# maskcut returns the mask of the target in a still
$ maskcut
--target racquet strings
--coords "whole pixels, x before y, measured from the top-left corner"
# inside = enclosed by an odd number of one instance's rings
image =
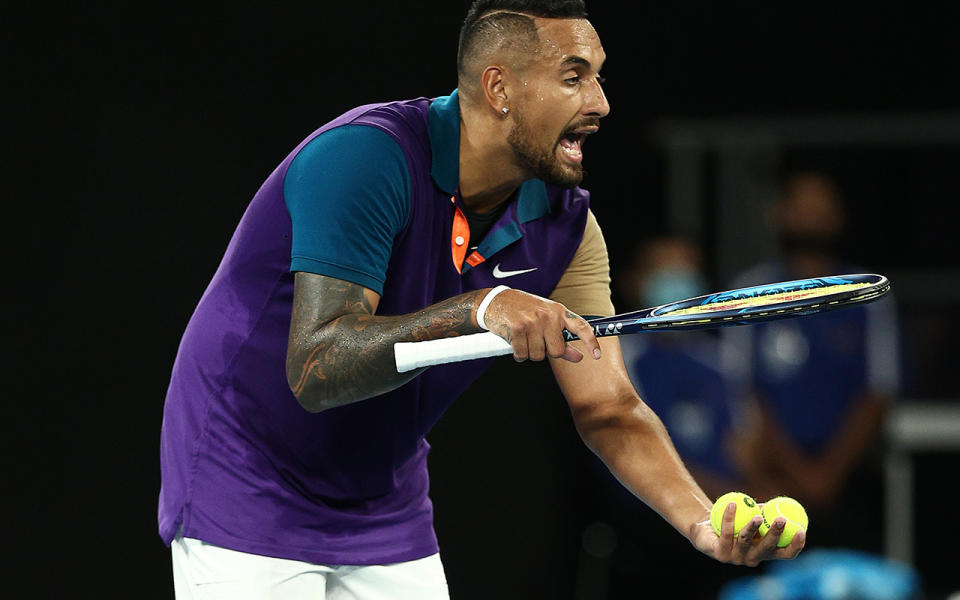
[[[871,286],[871,283],[852,283],[850,284],[838,284],[800,290],[794,290],[737,298],[668,311],[660,314],[666,316],[692,315],[734,310],[763,306],[773,306],[779,304],[801,300],[806,300]]]

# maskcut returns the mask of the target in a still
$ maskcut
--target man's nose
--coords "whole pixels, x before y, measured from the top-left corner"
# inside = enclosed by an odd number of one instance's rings
[[[585,113],[591,116],[604,117],[608,115],[610,111],[610,107],[599,81],[595,79],[592,87],[586,98],[584,109]]]

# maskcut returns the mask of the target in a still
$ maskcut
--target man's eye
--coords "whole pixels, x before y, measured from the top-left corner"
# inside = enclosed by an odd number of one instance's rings
[[[563,80],[567,83],[572,85],[580,82],[580,77],[578,76],[574,76]]]

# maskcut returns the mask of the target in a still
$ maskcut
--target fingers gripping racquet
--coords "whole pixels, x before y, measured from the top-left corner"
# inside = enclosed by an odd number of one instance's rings
[[[644,331],[718,328],[818,313],[874,301],[890,291],[890,282],[885,276],[872,274],[849,274],[798,280],[748,287],[701,296],[642,310],[589,320],[597,337],[630,334]],[[509,342],[490,332],[422,342],[403,342],[395,344],[395,356],[398,373],[433,365],[509,354],[513,351]],[[564,329],[567,342],[578,337]]]

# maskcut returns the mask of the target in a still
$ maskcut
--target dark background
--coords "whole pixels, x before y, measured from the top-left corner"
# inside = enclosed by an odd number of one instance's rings
[[[23,399],[9,488],[19,509],[11,524],[30,533],[26,563],[34,567],[56,557],[67,569],[41,569],[36,596],[172,598],[169,552],[156,534],[155,515],[159,484],[158,443],[164,393],[180,335],[251,196],[280,160],[308,133],[352,106],[370,102],[449,93],[455,86],[455,45],[466,2],[209,4],[182,7],[96,3],[54,16],[41,10],[9,26],[28,33],[5,44],[20,110],[9,112],[11,126],[30,130],[21,147],[29,165],[9,177],[25,188],[15,203],[30,219],[9,219],[9,228],[29,228],[20,262],[43,294],[9,294],[5,328],[28,343],[24,369],[11,378],[11,397]],[[594,2],[587,4],[608,56],[605,72],[612,112],[587,148],[588,187],[616,269],[636,242],[665,229],[663,157],[647,136],[651,122],[666,116],[942,113],[960,109],[956,79],[960,9],[953,3],[889,3],[870,6],[672,3]],[[619,597],[645,596],[662,585],[682,598],[749,571],[709,563],[643,505],[624,502],[580,443],[549,370],[541,365],[513,365],[507,358],[457,403],[430,437],[437,527],[453,598],[569,598],[593,559],[581,551],[585,528],[592,523],[613,523],[618,531],[614,565]],[[812,157],[841,179],[855,217],[846,249],[871,271],[958,266],[953,220],[945,217],[958,197],[956,146],[909,150],[877,148],[868,156],[826,150]],[[924,314],[905,335],[918,356],[905,394],[930,400],[956,397],[949,340],[958,331],[946,305]],[[932,598],[960,586],[945,566],[956,527],[927,512],[918,518],[918,563]],[[955,456],[930,455],[918,470],[918,511],[944,490],[943,472],[956,473]],[[46,224],[54,212],[64,230],[52,244]],[[589,539],[609,542],[609,530],[594,526]],[[55,126],[48,136],[33,132],[32,123]],[[56,523],[38,534],[37,523]]]

